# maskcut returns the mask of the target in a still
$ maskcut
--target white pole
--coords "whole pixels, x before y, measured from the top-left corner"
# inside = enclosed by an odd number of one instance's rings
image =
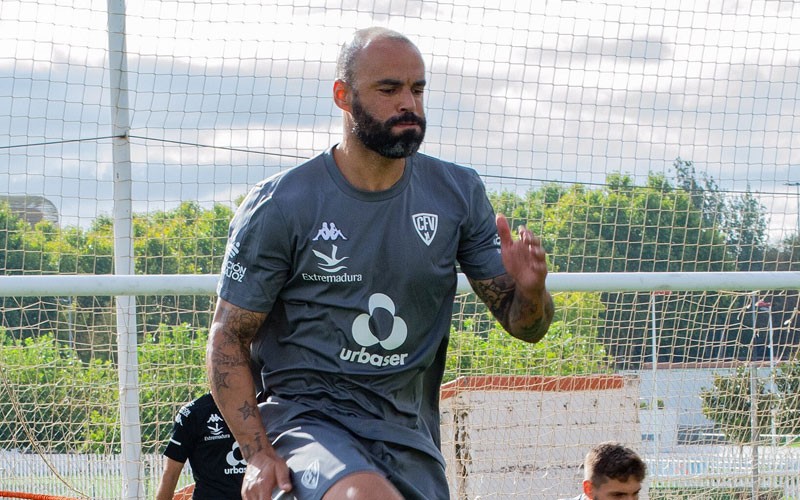
[[[796,181],[794,182],[788,182],[784,183],[784,185],[796,187],[796,193],[797,215],[796,221],[797,225],[797,230],[796,237],[800,239],[800,181]]]
[[[125,0],[107,0],[108,16],[109,66],[113,134],[114,209],[114,274],[134,275],[133,231],[132,226],[132,185],[129,134],[130,127],[127,72]],[[121,445],[122,457],[122,487],[121,498],[128,500],[144,498],[143,477],[143,466],[141,458],[141,431],[139,413],[136,307],[134,295],[116,296]]]
[[[751,491],[751,498],[755,499],[759,498],[759,451],[758,442],[760,439],[757,414],[757,403],[758,399],[757,390],[757,376],[755,363],[751,359],[750,368],[750,400],[751,405],[750,412],[751,436],[751,444],[752,448],[751,463],[752,478]]]
[[[771,386],[770,391],[773,396],[777,394],[777,390],[775,380],[774,342],[773,341],[773,326],[771,310],[771,304],[768,309],[769,347],[770,369],[770,384]],[[774,447],[777,441],[776,428],[776,410],[774,402],[772,400],[770,404],[771,420],[771,442]]]
[[[630,273],[549,273],[547,279],[547,286],[550,291],[605,291],[609,292],[626,291],[636,291],[649,292],[653,290],[664,290],[699,291],[706,290],[747,291],[763,289],[800,289],[800,271],[782,271],[780,272],[652,272]],[[709,287],[713,282],[713,288]]]
[[[655,465],[653,473],[654,479],[657,479],[660,444],[660,436],[659,432],[660,424],[657,420],[658,415],[657,380],[657,344],[656,313],[655,309],[656,301],[656,294],[651,291],[650,296],[651,322],[651,345],[652,351],[651,356],[652,384],[651,407],[651,428],[654,441],[654,447]]]
[[[753,334],[750,345],[750,352],[748,357],[750,362],[750,416],[752,453],[751,457],[752,473],[751,498],[757,499],[759,492],[759,440],[761,439],[758,418],[758,396],[757,369],[753,358],[757,329],[757,296],[758,292],[753,292],[751,313],[752,319],[752,332]]]
[[[654,288],[652,283],[658,283],[658,290],[702,291],[707,290],[800,289],[800,271],[779,271],[775,272],[701,272],[665,273],[550,273],[547,278],[547,287],[552,292],[589,292],[606,291],[611,292],[632,291],[651,292]],[[38,275],[0,276],[0,297],[28,295],[71,296],[186,294],[195,295],[214,295],[219,274],[187,275]],[[457,288],[458,293],[467,293],[472,291],[467,278],[459,272]]]

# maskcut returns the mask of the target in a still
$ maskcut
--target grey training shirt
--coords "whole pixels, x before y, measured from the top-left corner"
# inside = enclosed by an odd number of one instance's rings
[[[475,171],[419,153],[408,157],[402,178],[387,191],[367,192],[354,188],[341,175],[330,150],[297,167],[262,181],[251,190],[231,222],[228,246],[218,289],[219,297],[244,309],[270,313],[253,346],[254,357],[262,366],[262,380],[266,393],[324,412],[363,437],[399,443],[425,451],[441,460],[439,430],[439,389],[443,373],[457,278],[456,262],[471,279],[488,279],[504,273],[493,210]]]

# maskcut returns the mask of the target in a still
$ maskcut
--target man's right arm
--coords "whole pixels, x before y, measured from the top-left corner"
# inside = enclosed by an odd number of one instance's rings
[[[268,314],[242,309],[222,299],[218,299],[209,334],[206,356],[207,371],[213,396],[216,403],[233,434],[248,465],[242,488],[243,499],[271,498],[271,493],[275,486],[287,491],[291,488],[289,472],[284,460],[280,458],[269,443],[257,406],[255,385],[250,367],[250,345]]]

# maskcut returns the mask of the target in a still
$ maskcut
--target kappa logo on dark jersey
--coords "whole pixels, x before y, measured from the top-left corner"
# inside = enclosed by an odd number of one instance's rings
[[[438,226],[438,214],[422,213],[411,215],[415,230],[425,244],[429,247],[436,234]]]
[[[318,241],[320,238],[325,241],[333,241],[339,238],[346,240],[347,239],[341,230],[337,228],[335,222],[323,222],[321,227],[318,231],[317,234],[313,239],[313,241]]]

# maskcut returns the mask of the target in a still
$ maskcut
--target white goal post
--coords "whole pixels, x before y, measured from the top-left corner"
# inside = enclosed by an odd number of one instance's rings
[[[642,273],[550,273],[546,283],[551,292],[627,292],[661,290],[679,291],[724,290],[800,289],[800,272],[780,271],[776,272],[664,272]],[[129,296],[166,294],[199,295],[214,294],[218,275],[73,275],[15,276],[0,276],[0,297],[55,295],[53,296]],[[457,291],[461,293],[472,291],[464,274],[459,273]]]

